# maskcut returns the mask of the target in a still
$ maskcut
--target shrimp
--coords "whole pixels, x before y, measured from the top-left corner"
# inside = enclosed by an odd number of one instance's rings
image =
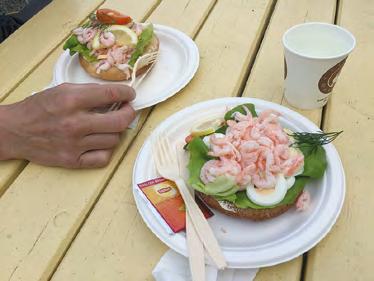
[[[93,39],[96,34],[97,31],[93,28],[92,27],[86,28],[78,27],[80,28],[76,28],[73,32],[76,36],[77,34],[77,39],[81,44],[85,44]]]
[[[269,138],[265,136],[261,136],[257,141],[260,145],[271,148],[275,147],[274,146],[274,145],[273,141]]]
[[[243,106],[243,108],[246,113],[245,115],[240,112],[234,112],[233,116],[232,116],[235,120],[239,122],[242,121],[247,121],[251,123],[253,122],[253,118],[251,113],[246,106]]]
[[[276,152],[279,157],[279,158],[284,160],[289,158],[290,154],[288,145],[280,144],[275,146],[274,152]]]
[[[311,197],[309,192],[305,190],[300,194],[296,202],[296,209],[299,211],[304,211],[308,209],[310,205],[311,201]]]
[[[304,158],[303,154],[299,153],[297,155],[288,159],[282,164],[283,172],[285,175],[286,176],[292,176],[296,173],[298,169],[300,169],[304,162]]]
[[[242,143],[239,148],[240,153],[243,154],[248,154],[260,148],[260,145],[255,141],[253,141],[249,140],[249,141],[242,142]]]
[[[252,139],[256,140],[260,138],[261,136],[261,132],[262,134],[260,127],[257,125],[256,125],[252,128],[251,133],[250,135]]]
[[[104,32],[100,34],[100,42],[103,46],[108,47],[109,47],[113,46],[116,41],[116,37],[114,36],[112,32],[106,31],[104,31]]]
[[[239,145],[241,141],[246,133],[247,129],[251,126],[251,123],[248,121],[243,121],[237,122],[232,120],[228,120],[227,123],[228,127],[226,131],[226,135],[232,140],[236,143],[233,144]]]
[[[211,149],[211,150],[208,154],[211,156],[218,157],[222,157],[224,156],[238,159],[240,161],[241,157],[240,153],[236,148],[228,139],[226,136],[222,138],[223,137],[219,137],[214,134],[210,137]]]
[[[256,187],[261,188],[272,188],[274,187],[276,183],[276,179],[274,175],[271,172],[267,171],[265,172],[259,172],[253,175],[252,180],[253,183]]]
[[[107,71],[111,66],[109,62],[105,60],[101,61],[100,60],[98,64],[97,62],[96,69],[96,73],[98,74],[102,71]]]
[[[205,163],[202,168],[200,173],[200,177],[203,182],[203,183],[208,184],[206,183],[212,182],[219,176],[226,176],[230,177],[235,178],[238,176],[241,171],[241,167],[240,166],[236,161],[230,159],[224,158],[219,159],[221,160],[210,160]]]
[[[115,41],[115,37],[112,32],[107,31],[100,33],[100,42],[103,46],[108,47],[110,47],[114,45]]]
[[[242,157],[241,158],[241,166],[245,168],[246,167],[257,162],[260,152],[259,147],[260,149],[260,147],[258,143],[254,141],[245,141],[240,145],[239,150],[240,153]]]
[[[251,182],[252,177],[248,174],[243,171],[241,171],[236,177],[236,181],[239,186],[239,190],[245,190],[247,185]]]
[[[263,111],[258,117],[253,117],[250,111],[245,107],[246,114],[238,112],[232,115],[234,120],[228,120],[226,134],[219,136],[215,134],[210,136],[210,145],[208,155],[220,158],[208,161],[203,167],[201,171],[201,178],[204,183],[211,182],[218,176],[223,175],[233,177],[241,190],[250,183],[259,188],[273,188],[276,184],[276,176],[281,173],[287,176],[293,176],[300,169],[304,162],[303,155],[299,152],[295,150],[295,154],[289,146],[290,141],[289,137],[278,121],[279,113],[272,110]]]
[[[258,118],[258,122],[261,123],[265,122],[267,125],[267,123],[271,123],[277,120],[276,118],[281,115],[280,113],[274,110],[270,109],[269,109],[260,113],[259,117]]]

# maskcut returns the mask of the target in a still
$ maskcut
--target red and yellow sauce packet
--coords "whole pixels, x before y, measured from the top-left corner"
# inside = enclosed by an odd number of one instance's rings
[[[172,230],[175,233],[185,229],[186,225],[186,218],[185,205],[180,193],[174,182],[163,178],[159,178],[151,180],[138,184],[139,189],[143,192],[146,197]],[[204,203],[202,203],[200,199],[196,197],[196,201],[203,213],[206,218],[213,216],[213,214]]]

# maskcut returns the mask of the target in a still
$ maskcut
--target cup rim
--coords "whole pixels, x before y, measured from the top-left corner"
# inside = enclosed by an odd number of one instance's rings
[[[295,25],[290,28],[283,34],[282,38],[282,42],[285,49],[286,49],[293,54],[304,58],[319,60],[333,59],[345,56],[352,52],[356,45],[356,40],[352,33],[346,29],[340,26],[334,24],[322,22],[305,22],[307,23],[303,23]],[[293,30],[300,27],[300,26],[304,26],[307,25],[323,25],[335,28],[343,32],[351,38],[352,42],[352,44],[350,48],[346,51],[336,54],[338,55],[328,56],[317,56],[305,55],[301,53],[296,51],[289,46],[286,41],[286,36]]]

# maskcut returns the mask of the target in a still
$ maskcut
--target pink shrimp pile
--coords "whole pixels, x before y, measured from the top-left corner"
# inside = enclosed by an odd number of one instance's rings
[[[92,42],[96,34],[100,32],[99,38],[100,44],[103,48],[91,51],[91,54],[97,57],[101,55],[102,57],[96,64],[96,71],[98,74],[102,71],[106,71],[112,67],[116,67],[122,71],[126,74],[127,78],[129,78],[131,74],[130,71],[131,67],[128,62],[131,56],[135,49],[127,46],[118,46],[116,43],[116,39],[113,33],[109,31],[103,31],[98,28],[88,27],[87,28],[79,27],[72,32],[77,36],[78,41],[82,44],[87,44],[87,46],[90,50],[92,47]],[[143,30],[142,24],[132,23],[130,27],[135,33],[139,36]]]
[[[210,147],[209,155],[216,157],[219,159],[207,161],[201,169],[201,180],[206,184],[213,181],[220,176],[228,176],[234,179],[241,189],[245,189],[248,184],[252,184],[259,188],[273,188],[276,184],[276,176],[281,173],[287,177],[292,176],[300,169],[304,162],[303,154],[290,147],[290,139],[280,124],[278,118],[280,115],[277,111],[269,110],[264,111],[257,117],[253,117],[247,108],[243,106],[246,111],[246,115],[236,112],[233,120],[227,121],[228,128],[225,135],[219,134],[214,134],[209,137]]]

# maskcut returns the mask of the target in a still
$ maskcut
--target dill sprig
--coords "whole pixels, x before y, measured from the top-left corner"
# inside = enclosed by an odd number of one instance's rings
[[[308,146],[314,148],[330,143],[336,139],[343,131],[335,132],[330,132],[326,133],[321,131],[321,132],[314,133],[304,132],[294,132],[289,136],[293,137],[294,141],[291,145],[292,146],[297,147],[304,146]]]
[[[108,24],[104,24],[98,21],[95,13],[91,13],[88,17],[88,19],[82,26],[83,28],[92,27],[97,28],[101,30],[104,30],[108,28],[109,26]]]

